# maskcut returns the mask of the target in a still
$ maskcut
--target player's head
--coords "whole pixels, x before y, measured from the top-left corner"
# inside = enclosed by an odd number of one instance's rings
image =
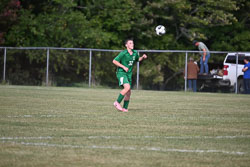
[[[133,39],[128,39],[125,41],[125,45],[127,49],[134,49],[134,44]]]

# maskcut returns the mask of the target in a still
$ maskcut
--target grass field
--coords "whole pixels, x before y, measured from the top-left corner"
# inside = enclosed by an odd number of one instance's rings
[[[158,91],[133,91],[128,113],[119,112],[114,109],[113,102],[118,96],[119,90],[115,89],[62,88],[58,87],[0,86],[0,167],[16,166],[34,167],[57,166],[101,166],[110,167],[119,166],[124,167],[129,166],[157,166],[227,166],[250,166],[250,96],[245,95],[206,93],[193,93]]]

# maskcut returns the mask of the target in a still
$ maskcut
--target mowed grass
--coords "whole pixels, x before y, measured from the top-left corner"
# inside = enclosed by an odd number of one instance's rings
[[[0,86],[0,166],[23,166],[27,167],[32,166],[40,167],[51,166],[99,166],[110,167],[119,166],[124,167],[129,166],[157,166],[227,166],[249,166],[250,162],[250,96],[244,95],[229,94],[153,91],[133,90],[128,113],[117,112],[112,105],[120,90],[116,89],[102,89],[47,87],[9,86]]]

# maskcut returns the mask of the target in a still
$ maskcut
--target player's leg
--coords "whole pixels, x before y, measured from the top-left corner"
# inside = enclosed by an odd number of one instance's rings
[[[119,82],[119,86],[123,86],[123,88],[120,93],[117,99],[114,103],[114,105],[116,108],[117,109],[121,111],[122,111],[122,108],[120,104],[124,98],[125,94],[130,90],[130,86],[127,76],[122,73],[118,73],[117,76]]]
[[[123,107],[123,112],[128,112],[128,107],[130,99],[131,94],[132,80],[132,75],[130,75],[128,76],[128,80],[130,87],[130,88],[125,95]]]
[[[123,108],[123,112],[128,112],[128,107],[130,99],[131,93],[131,89],[125,94]]]
[[[122,85],[124,86],[122,87],[124,87],[120,93],[117,99],[114,103],[114,105],[118,110],[123,111],[123,109],[120,104],[124,98],[125,96],[126,98],[126,94],[130,91],[130,84],[126,83]]]
[[[119,93],[122,94],[124,97],[130,90],[130,84],[128,83],[124,83],[123,86],[124,87],[122,91]]]

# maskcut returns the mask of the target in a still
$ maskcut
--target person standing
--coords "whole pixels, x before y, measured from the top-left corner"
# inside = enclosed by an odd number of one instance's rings
[[[207,47],[203,42],[193,41],[193,44],[198,47],[198,48],[200,52],[201,57],[200,60],[200,74],[205,74],[209,74],[209,72],[208,61],[210,57],[210,53],[208,48]],[[204,67],[205,69],[205,73],[204,72]]]
[[[195,61],[194,60],[191,56],[189,59],[189,61],[187,65],[187,77],[189,90],[193,90],[193,92],[196,92],[197,90],[197,77],[199,70],[199,68],[197,64],[193,62]],[[184,73],[185,75],[185,71],[184,69]]]
[[[244,72],[243,78],[244,80],[244,89],[246,94],[250,94],[250,65],[249,58],[247,57],[244,58],[244,64],[245,62],[244,69],[243,67],[242,72]]]
[[[117,70],[116,74],[119,84],[119,86],[123,86],[123,88],[120,93],[117,99],[114,103],[115,108],[120,111],[127,112],[128,112],[128,107],[131,94],[132,80],[132,75],[133,65],[138,61],[142,61],[142,60],[147,58],[147,55],[145,54],[144,53],[142,57],[139,57],[138,51],[134,50],[134,43],[132,39],[128,39],[125,41],[125,45],[126,49],[121,52],[114,58],[113,63],[114,64],[118,67]],[[124,103],[122,108],[120,103],[121,103],[124,98]]]

